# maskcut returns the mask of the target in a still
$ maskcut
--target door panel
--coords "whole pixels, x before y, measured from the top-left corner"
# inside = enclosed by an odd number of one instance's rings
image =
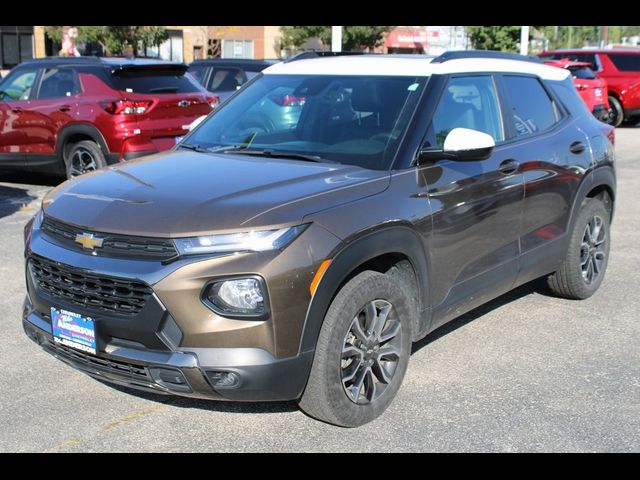
[[[508,290],[514,283],[517,273],[519,250],[519,233],[524,192],[523,178],[511,148],[506,145],[498,145],[486,160],[466,161],[441,160],[419,168],[426,181],[426,193],[429,197],[432,213],[433,230],[428,249],[430,255],[434,311],[434,327]],[[495,84],[491,75],[455,77],[450,79],[435,114],[430,132],[434,142],[441,146],[450,130],[458,127],[469,128],[490,134],[497,143],[503,142],[505,136]]]
[[[38,69],[34,68],[25,68],[13,71],[0,83],[0,164],[7,166],[24,166],[24,147],[29,143],[30,120],[29,115],[30,98],[37,79]]]

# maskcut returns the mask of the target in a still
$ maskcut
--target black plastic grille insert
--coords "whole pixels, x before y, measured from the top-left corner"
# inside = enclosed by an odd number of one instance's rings
[[[48,236],[70,248],[82,251],[84,247],[75,241],[76,236],[86,233],[92,233],[103,240],[102,247],[91,250],[92,254],[109,257],[135,258],[149,260],[168,260],[177,256],[178,252],[170,239],[123,235],[90,231],[55,220],[46,216],[41,226],[41,230]]]
[[[32,256],[29,260],[29,268],[37,288],[53,297],[84,307],[89,310],[99,310],[122,315],[135,315],[141,311],[152,292],[151,288],[145,283],[141,281],[105,276],[88,272],[84,270],[55,262],[39,257]]]

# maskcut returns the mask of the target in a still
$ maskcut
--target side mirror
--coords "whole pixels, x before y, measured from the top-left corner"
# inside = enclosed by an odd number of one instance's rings
[[[418,165],[428,161],[442,159],[450,159],[460,161],[484,160],[491,155],[495,146],[495,142],[492,136],[482,132],[465,128],[455,128],[449,132],[445,139],[444,144],[442,149],[434,149],[430,148],[421,150],[418,159]]]

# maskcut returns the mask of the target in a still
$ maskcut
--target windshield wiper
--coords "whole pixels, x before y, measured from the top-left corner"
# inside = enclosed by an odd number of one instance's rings
[[[164,87],[159,87],[153,88],[148,90],[149,93],[177,93],[179,88],[175,87],[166,86]]]
[[[210,150],[206,148],[199,145],[188,144],[186,143],[182,143],[177,146],[180,148],[182,148],[198,152],[207,153],[211,152],[210,151]]]
[[[242,148],[244,149],[235,149],[225,150],[224,153],[229,154],[240,154],[276,158],[287,158],[306,161],[322,163],[339,163],[334,161],[325,159],[316,155],[304,154],[293,152],[271,150],[267,149],[263,150],[249,150]]]

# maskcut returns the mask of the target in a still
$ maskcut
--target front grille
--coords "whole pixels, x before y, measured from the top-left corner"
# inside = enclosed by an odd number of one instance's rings
[[[90,310],[99,310],[122,315],[134,315],[141,311],[152,292],[151,288],[144,282],[95,274],[81,269],[58,263],[39,257],[32,256],[29,261],[29,268],[36,286],[44,292],[55,298],[63,300]]]
[[[133,258],[164,261],[176,257],[178,253],[172,241],[168,239],[134,236],[88,231],[84,229],[63,223],[46,216],[40,228],[46,235],[68,247],[82,252],[84,247],[75,241],[77,235],[92,233],[103,240],[102,246],[91,251],[92,254],[110,257]]]
[[[54,342],[48,341],[44,346],[52,353],[64,360],[71,361],[72,363],[81,367],[85,366],[99,371],[113,374],[123,378],[149,381],[151,380],[144,367],[123,362],[101,358],[96,356],[79,351],[73,349]]]

